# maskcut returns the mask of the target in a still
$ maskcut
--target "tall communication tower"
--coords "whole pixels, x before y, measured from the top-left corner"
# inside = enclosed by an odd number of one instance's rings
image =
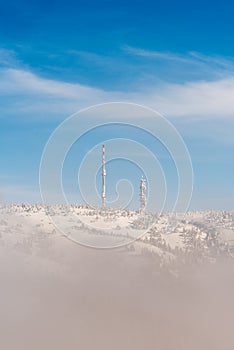
[[[146,182],[144,178],[142,177],[140,181],[140,210],[141,212],[145,210],[146,202]]]
[[[106,206],[106,172],[105,155],[105,146],[103,143],[102,148],[102,207],[105,208]]]

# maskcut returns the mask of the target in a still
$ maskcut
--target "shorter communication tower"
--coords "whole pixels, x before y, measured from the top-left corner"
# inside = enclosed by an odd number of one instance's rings
[[[102,207],[105,208],[106,206],[106,172],[105,155],[105,146],[103,143],[102,148]]]
[[[140,212],[144,211],[145,210],[146,202],[146,182],[144,178],[142,177],[140,181]]]

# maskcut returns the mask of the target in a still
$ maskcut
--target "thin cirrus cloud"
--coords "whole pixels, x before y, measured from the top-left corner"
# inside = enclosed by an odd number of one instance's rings
[[[174,61],[178,61],[186,63],[191,61],[191,60],[183,56],[178,54],[174,54],[169,52],[153,51],[137,48],[130,46],[126,45],[122,47],[123,51],[129,54],[142,57],[149,58],[153,58],[167,60]]]
[[[27,119],[28,113],[31,121],[33,112],[33,119],[41,118],[42,112],[46,118],[52,115],[55,117],[72,113],[78,109],[91,104],[106,100],[105,92],[99,89],[78,84],[70,83],[43,78],[28,70],[7,68],[2,68],[0,71],[0,92],[2,101],[0,109],[1,113],[1,117],[10,115],[12,118],[16,118],[20,117],[22,121]],[[9,100],[14,99],[14,104],[9,104]]]
[[[20,69],[14,69],[11,68],[7,69],[2,69],[0,72],[1,81],[0,84],[0,90],[2,94],[8,95],[12,93],[17,93],[21,95],[26,94],[32,94],[51,95],[59,97],[68,98],[72,99],[78,96],[81,98],[85,98],[86,95],[92,97],[92,93],[93,94],[99,95],[99,90],[94,88],[83,86],[85,85],[67,83],[67,82],[58,81],[51,79],[47,79],[40,77],[32,72]]]
[[[145,93],[143,85],[141,91],[124,93],[120,91],[118,92],[106,91],[76,83],[69,83],[40,77],[32,72],[23,70],[8,68],[4,68],[0,70],[0,90],[2,97],[17,95],[23,111],[30,110],[30,112],[44,109],[50,113],[50,108],[56,105],[63,112],[70,112],[98,103],[113,101],[127,101],[145,105],[156,109],[169,117],[201,119],[214,118],[229,118],[234,119],[234,105],[233,101],[234,91],[234,77],[227,78],[214,81],[207,81],[189,82],[182,84],[164,83],[160,86],[153,86]],[[7,109],[13,114],[14,110],[14,106],[6,105]],[[0,108],[4,110],[4,98]],[[19,103],[17,106],[17,112],[19,112]],[[24,103],[28,105],[23,109]]]
[[[170,118],[181,118],[194,121],[204,119],[221,119],[226,118],[234,120],[234,105],[233,101],[234,91],[234,62],[230,59],[215,57],[210,57],[203,54],[192,52],[186,55],[151,51],[125,46],[124,51],[128,54],[142,57],[146,60],[150,57],[179,62],[185,64],[189,62],[193,64],[204,64],[210,67],[216,72],[217,68],[226,73],[218,77],[214,73],[215,79],[192,80],[178,83],[159,80],[154,84],[152,79],[148,82],[147,77],[142,78],[140,85],[136,82],[137,87],[134,91],[134,84],[131,91],[113,91],[78,83],[71,83],[42,77],[35,73],[29,68],[24,66],[17,58],[17,54],[10,50],[0,49],[0,71],[1,117],[5,115],[17,116],[21,114],[34,113],[34,119],[40,111],[49,115],[68,115],[82,108],[99,103],[114,101],[127,101],[145,105],[158,111]],[[10,97],[14,97],[14,104],[9,104]]]
[[[171,117],[175,117],[192,118],[193,120],[208,119],[206,118],[217,119],[230,118],[234,120],[234,105],[233,101],[234,91],[234,77],[228,78],[210,82],[204,81],[194,82],[190,82],[183,84],[167,84],[163,86],[161,91],[152,92],[151,96],[145,96],[145,103],[149,104],[153,101],[157,102],[158,107],[161,112]]]
[[[206,67],[214,70],[214,71],[218,69],[223,70],[227,70],[230,72],[234,73],[234,57],[229,57],[225,58],[215,55],[206,55],[198,52],[192,51],[183,54],[173,53],[171,52],[153,51],[140,48],[136,48],[131,46],[126,45],[121,49],[126,53],[135,56],[143,57],[143,58],[147,59],[151,58],[156,60],[159,59],[166,61],[171,61],[176,62],[198,66],[206,66]]]

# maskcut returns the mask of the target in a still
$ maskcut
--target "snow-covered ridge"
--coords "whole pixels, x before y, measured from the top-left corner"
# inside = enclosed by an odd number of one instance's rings
[[[200,211],[183,213],[164,213],[160,214],[140,213],[134,211],[110,209],[105,210],[79,205],[57,205],[49,206],[43,205],[13,204],[13,205],[0,205],[0,244],[13,246],[26,250],[38,249],[38,242],[43,243],[45,250],[51,241],[50,237],[61,236],[61,233],[74,241],[88,245],[100,247],[105,244],[110,247],[125,245],[127,249],[135,253],[149,252],[172,262],[179,256],[183,259],[190,257],[199,260],[206,258],[213,260],[221,256],[233,257],[234,253],[234,211]]]

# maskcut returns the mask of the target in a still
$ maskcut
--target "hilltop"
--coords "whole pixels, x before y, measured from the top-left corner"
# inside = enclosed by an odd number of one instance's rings
[[[171,267],[190,263],[208,261],[213,262],[221,258],[232,258],[234,253],[234,211],[200,211],[183,213],[170,213],[154,214],[146,212],[142,213],[128,210],[102,209],[79,205],[56,205],[52,206],[40,205],[14,204],[16,205],[1,205],[0,210],[0,230],[1,234],[0,241],[1,246],[10,247],[33,254],[38,251],[49,256],[49,247],[60,244],[62,250],[62,237],[66,237],[77,243],[95,248],[116,248],[128,251],[133,255],[151,255],[158,261],[160,266],[167,265]]]

